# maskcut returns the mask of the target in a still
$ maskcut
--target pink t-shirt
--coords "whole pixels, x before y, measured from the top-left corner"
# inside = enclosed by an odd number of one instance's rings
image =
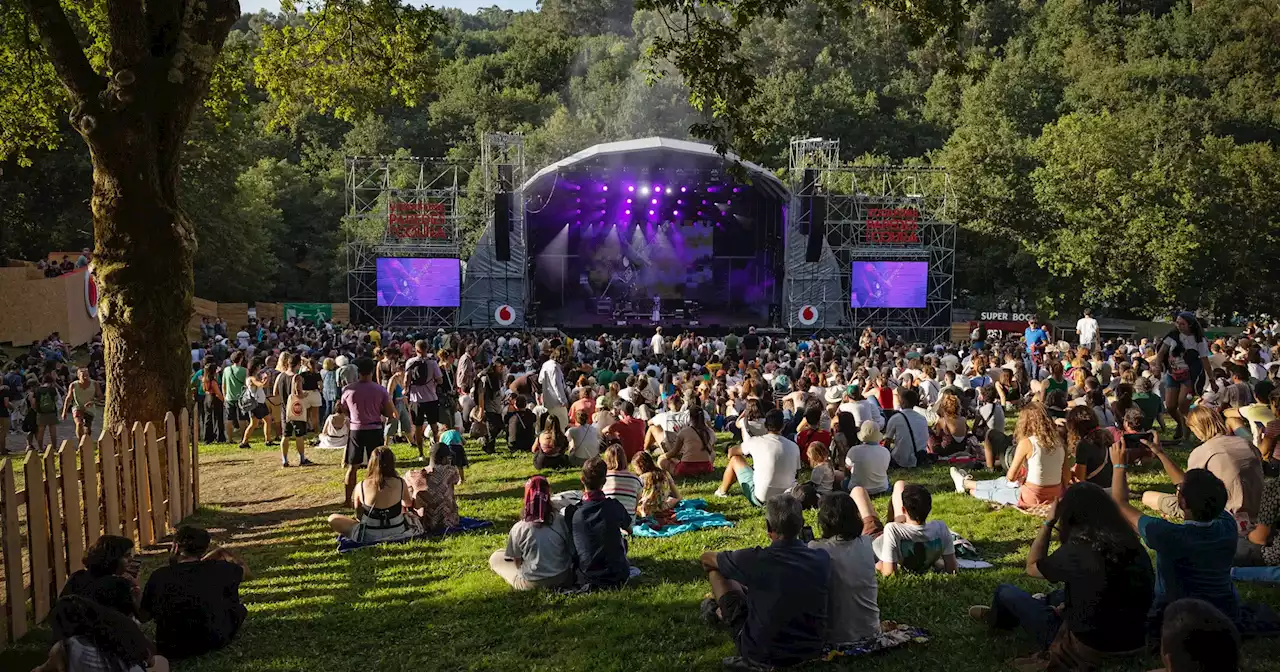
[[[352,430],[375,429],[382,429],[382,409],[392,401],[386,388],[372,381],[354,383],[344,388],[341,398],[341,403],[347,407]]]

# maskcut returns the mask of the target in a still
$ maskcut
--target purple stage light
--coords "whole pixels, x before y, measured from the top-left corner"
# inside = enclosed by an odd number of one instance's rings
[[[627,215],[631,215],[631,210],[627,209],[624,214]]]
[[[648,195],[650,192],[650,188],[646,185],[641,187],[640,193],[643,195]]]
[[[655,214],[654,210],[650,209],[652,210],[649,210],[649,215],[651,215],[651,216]]]
[[[680,214],[678,210],[673,210],[673,215],[678,217]]]
[[[679,205],[683,205],[683,200],[679,200],[678,198],[677,204]]]
[[[660,185],[655,185],[654,189],[655,193],[659,194],[663,193],[663,187]]]
[[[631,198],[627,198],[626,201],[627,204],[631,204],[632,203],[632,199]]]
[[[636,187],[628,185],[630,186],[627,187],[628,191],[629,192],[634,192]]]
[[[681,193],[685,193],[687,190],[687,188],[683,186],[680,188]]]
[[[651,199],[651,204],[655,205],[658,203],[658,199],[654,198],[655,199]]]
[[[735,187],[732,190],[733,193],[737,193],[739,192],[739,188]]]
[[[608,191],[608,187],[609,186],[605,185],[603,186],[602,187],[602,191],[606,192]]]
[[[702,199],[702,205],[707,205],[708,203],[708,201],[704,199],[703,201]]]

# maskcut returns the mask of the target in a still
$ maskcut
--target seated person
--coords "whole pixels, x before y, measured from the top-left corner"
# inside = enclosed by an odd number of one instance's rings
[[[694,402],[689,409],[689,423],[679,430],[669,451],[665,451],[658,460],[658,466],[676,476],[698,476],[712,473],[714,469],[714,460],[715,436],[706,419],[705,411],[700,403]]]
[[[430,466],[424,469],[409,470],[404,479],[409,489],[414,512],[422,522],[425,531],[438,532],[458,525],[460,521],[454,489],[461,481],[459,470],[451,464],[455,452],[452,447],[442,442],[436,445],[432,452]]]
[[[662,526],[676,523],[675,506],[680,500],[680,495],[670,474],[665,470],[658,467],[649,453],[643,452],[636,456],[631,465],[633,470],[641,479],[642,489],[637,502],[635,515],[652,519]]]
[[[822,421],[823,408],[817,404],[812,404],[804,408],[804,417],[796,434],[795,441],[798,446],[807,446],[814,442],[819,442],[833,450],[833,437],[831,431],[822,429]],[[801,458],[808,458],[805,454]],[[805,466],[810,466],[806,461]]]
[[[586,410],[579,409],[574,418],[576,424],[566,432],[569,444],[568,460],[571,465],[579,467],[589,459],[599,455],[602,436],[601,430],[590,423],[590,417]]]
[[[603,492],[608,468],[602,459],[594,458],[584,464],[581,477],[583,488],[583,500],[581,504],[568,506],[564,513],[572,539],[572,548],[576,556],[576,584],[590,590],[622,587],[629,578],[630,566],[626,556],[626,546],[623,540],[623,531],[630,533],[632,525],[632,516],[618,500],[607,497]]]
[[[113,609],[128,617],[136,618],[138,614],[137,604],[140,596],[137,582],[141,561],[136,557],[134,542],[130,539],[114,535],[103,535],[86,552],[83,563],[85,568],[70,574],[60,596],[76,595]]]
[[[459,478],[459,483],[465,481],[465,467],[469,465],[469,461],[465,449],[465,440],[461,432],[456,429],[452,428],[443,432],[440,437],[439,443],[449,447],[452,453],[449,464],[457,470]]]
[[[706,551],[700,558],[711,584],[713,596],[702,602],[702,616],[707,622],[726,625],[732,633],[738,653],[738,659],[728,659],[724,663],[752,669],[795,665],[820,657],[826,639],[832,560],[828,552],[809,548],[798,538],[805,524],[800,502],[785,492],[768,498],[765,507],[766,526],[771,542],[769,546],[722,552]]]
[[[1249,533],[1235,560],[1236,566],[1280,566],[1280,534],[1276,534],[1280,526],[1280,479],[1271,479],[1266,482],[1259,514],[1255,521],[1256,525]]]
[[[718,497],[727,497],[728,488],[738,481],[745,497],[753,506],[762,507],[770,497],[788,492],[796,483],[796,477],[800,464],[800,449],[796,444],[780,435],[785,423],[783,413],[775,408],[765,415],[765,435],[747,438],[742,445],[729,448],[729,460],[720,486],[714,494]],[[747,465],[746,457],[752,457],[753,465]]]
[[[672,395],[665,400],[666,410],[656,414],[649,419],[647,428],[643,441],[643,450],[647,452],[655,449],[660,453],[666,452],[671,446],[676,434],[683,425],[688,424],[689,413],[683,410],[683,397],[679,395]]]
[[[917,408],[919,401],[919,392],[915,388],[898,388],[896,395],[901,409],[892,415],[886,422],[884,432],[885,444],[890,450],[894,465],[903,468],[912,468],[917,466],[917,454],[926,452],[929,436],[928,420]]]
[[[1237,672],[1242,669],[1243,659],[1240,644],[1240,634],[1232,621],[1211,604],[1199,599],[1185,598],[1171,603],[1166,610],[1160,640],[1160,653],[1164,667],[1156,672]]]
[[[1091,482],[1105,489],[1110,487],[1111,481],[1109,449],[1115,438],[1111,431],[1099,427],[1096,413],[1086,406],[1076,406],[1069,410],[1066,418],[1067,432],[1067,446],[1073,446],[1075,455],[1072,476],[1072,482]],[[1136,407],[1128,410],[1140,414]]]
[[[832,569],[828,594],[828,616],[824,639],[831,646],[853,642],[880,635],[881,629],[877,598],[878,590],[873,539],[862,535],[863,525],[853,500],[841,492],[821,498],[817,518],[822,538],[808,542],[809,549],[826,551],[830,557]],[[868,426],[875,428],[874,422],[866,421]]]
[[[949,470],[957,493],[968,492],[979,499],[1026,508],[1053,502],[1061,495],[1065,484],[1070,482],[1074,462],[1070,459],[1061,435],[1043,405],[1034,402],[1024,407],[1019,415],[1015,433],[1017,441],[1015,455],[1004,478],[985,481],[974,481],[966,472],[954,467]]]
[[[534,476],[525,483],[524,502],[521,519],[510,530],[504,550],[497,550],[489,558],[489,567],[515,590],[528,590],[572,585],[574,578],[568,541],[569,533],[564,517],[555,512],[550,500],[550,485],[544,476]]]
[[[808,461],[812,468],[810,478],[819,496],[824,496],[832,493],[838,486],[842,488],[845,478],[845,472],[835,469],[831,463],[828,448],[825,444],[817,441],[812,441],[805,450],[808,457]]]
[[[629,401],[622,400],[618,402],[614,409],[618,419],[602,432],[606,438],[616,437],[621,443],[626,454],[628,463],[637,454],[643,450],[645,433],[645,421],[635,415],[636,411],[635,405]]]
[[[1138,427],[1138,431],[1150,431],[1159,416],[1164,410],[1163,400],[1158,395],[1153,393],[1154,385],[1152,378],[1145,376],[1135,378],[1134,384],[1135,392],[1133,396],[1133,401],[1136,407],[1142,410],[1142,425]]]
[[[31,672],[78,672],[96,670],[106,670],[126,672],[169,672],[169,663],[165,657],[152,654],[152,647],[136,621],[110,608],[78,595],[64,595],[54,605],[48,620],[55,642],[49,651],[48,660]]]
[[[325,449],[346,449],[350,430],[350,425],[347,418],[345,405],[338,405],[333,413],[328,416],[319,437],[317,447]]]
[[[629,470],[624,450],[620,444],[615,443],[606,448],[603,458],[607,470],[605,483],[602,489],[605,496],[620,502],[629,515],[634,516],[636,512],[637,501],[643,488],[642,480],[638,476]]]
[[[856,504],[863,522],[863,534],[872,538],[877,560],[876,567],[883,576],[891,576],[900,568],[915,573],[924,573],[933,570],[954,574],[957,567],[952,534],[944,521],[927,521],[932,505],[931,495],[923,486],[897,481],[894,485],[891,501],[892,521],[885,526],[878,518],[870,496],[864,488],[854,488],[850,496]]]
[[[404,513],[414,505],[408,486],[397,473],[394,453],[386,446],[375,448],[370,458],[366,477],[354,491],[354,506],[358,517],[335,514],[329,516],[328,522],[332,529],[340,535],[356,542],[371,543],[410,536],[415,533],[416,515],[412,520]]]
[[[159,653],[170,659],[195,656],[224,647],[232,641],[245,619],[247,611],[239,596],[239,587],[242,581],[252,577],[249,570],[239,558],[222,548],[210,549],[211,537],[205,529],[184,525],[175,532],[170,551],[170,564],[156,569],[150,576],[142,593],[141,604],[142,620],[154,620],[156,624],[156,647]]]
[[[533,462],[534,468],[541,470],[548,469],[567,468],[569,464],[567,452],[568,446],[568,440],[561,428],[559,416],[548,414],[544,427],[530,451],[534,453]]]
[[[1263,488],[1264,477],[1259,453],[1248,441],[1229,432],[1222,415],[1215,409],[1205,406],[1197,406],[1187,415],[1187,427],[1203,443],[1192,451],[1188,458],[1187,470],[1206,469],[1225,485],[1228,494],[1226,510],[1246,527],[1259,513]],[[1145,506],[1160,512],[1166,519],[1180,519],[1185,517],[1177,495],[1153,491],[1143,492],[1142,501]],[[1184,472],[1163,450],[1157,435],[1145,444],[1160,460],[1166,473],[1175,486],[1183,482]]]
[[[880,494],[890,489],[887,473],[891,460],[889,451],[879,442],[883,440],[883,435],[874,420],[865,420],[856,434],[860,443],[850,448],[845,457],[845,464],[848,469],[848,489],[855,487],[862,487],[871,495]]]
[[[1280,415],[1276,415],[1280,407],[1280,391],[1276,390],[1274,383],[1269,380],[1261,380],[1254,387],[1255,402],[1237,409],[1231,408],[1224,411],[1225,418],[1233,429],[1247,430],[1254,444],[1259,450],[1264,461],[1270,461],[1273,455],[1277,439],[1280,435]]]
[[[538,433],[537,419],[533,412],[528,408],[529,398],[524,395],[516,395],[514,403],[514,409],[507,414],[505,422],[507,427],[508,442],[509,450],[514,453],[528,453],[532,452]]]
[[[1104,667],[1110,659],[1144,653],[1146,637],[1145,619],[1152,603],[1154,578],[1150,559],[1137,534],[1123,518],[1105,490],[1090,482],[1074,484],[1053,507],[1032,544],[1026,562],[1027,575],[1065,585],[1042,600],[1011,584],[1001,584],[996,589],[991,606],[970,607],[970,616],[997,629],[1023,628],[1039,648],[1038,660],[1048,659],[1049,669],[1079,669],[1079,660],[1095,667]],[[1055,528],[1060,546],[1052,553],[1048,553]],[[1074,408],[1093,415],[1092,409],[1083,406]]]
[[[1150,628],[1159,628],[1164,609],[1171,602],[1188,597],[1205,600],[1219,609],[1233,621],[1239,621],[1239,600],[1230,574],[1233,558],[1237,555],[1237,522],[1225,509],[1228,489],[1217,476],[1203,468],[1188,470],[1180,480],[1177,497],[1179,509],[1185,513],[1185,523],[1177,524],[1143,514],[1129,504],[1125,449],[1121,442],[1111,447],[1111,456],[1114,466],[1111,496],[1130,525],[1139,533],[1146,545],[1156,553],[1156,580],[1154,602],[1147,622]]]

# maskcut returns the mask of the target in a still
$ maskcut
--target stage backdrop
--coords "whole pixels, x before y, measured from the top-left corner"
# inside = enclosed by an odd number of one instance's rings
[[[54,332],[58,332],[63,341],[76,346],[86,343],[101,329],[96,315],[96,290],[86,291],[86,268],[54,278],[46,278],[32,266],[0,267],[0,342],[23,346],[42,340]]]

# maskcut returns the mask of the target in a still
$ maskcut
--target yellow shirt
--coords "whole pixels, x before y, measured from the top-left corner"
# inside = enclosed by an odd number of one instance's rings
[[[379,331],[375,330],[368,331],[369,339],[377,346],[381,347],[381,335]]]

